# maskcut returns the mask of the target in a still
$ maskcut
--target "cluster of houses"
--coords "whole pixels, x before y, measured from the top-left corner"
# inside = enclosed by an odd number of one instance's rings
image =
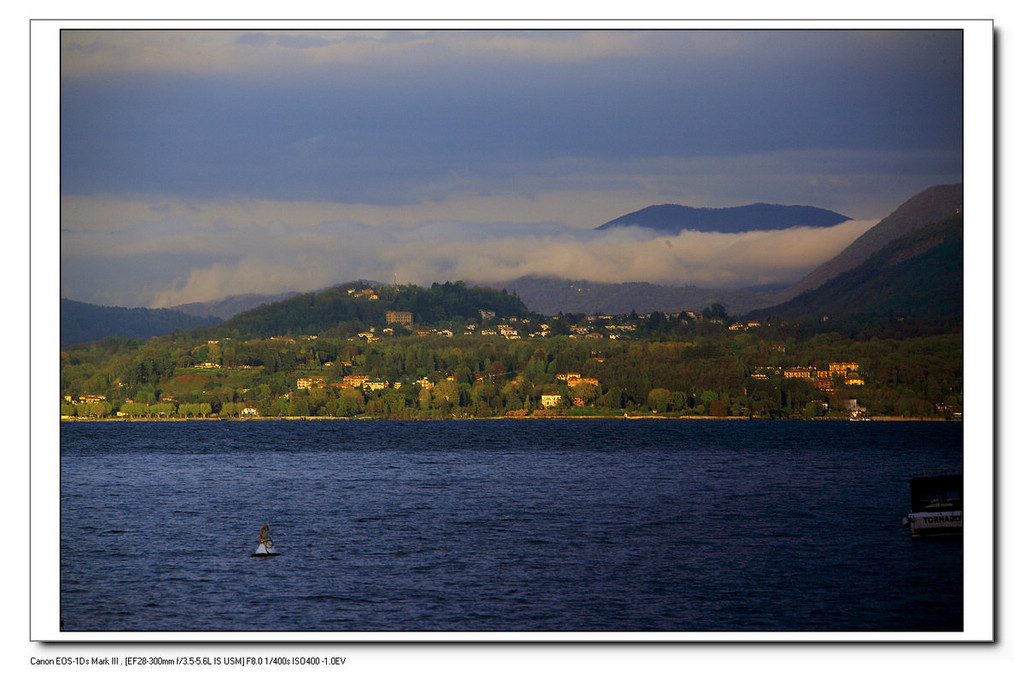
[[[385,380],[373,378],[368,375],[349,375],[344,377],[338,382],[329,383],[329,387],[340,388],[344,387],[371,391],[382,390],[390,388],[399,389],[404,385],[399,380],[392,384]],[[592,385],[595,389],[599,389],[599,382],[597,378],[584,377],[578,372],[556,374],[556,379],[565,383],[571,389],[581,385]],[[297,377],[296,384],[296,390],[305,390],[328,387],[325,377],[321,376]],[[550,408],[560,406],[562,401],[562,393],[546,393],[541,395],[541,406]],[[426,377],[411,382],[423,389],[432,390],[435,386],[434,381]],[[584,402],[581,398],[573,397],[573,404],[577,406],[583,406]],[[456,380],[455,376],[448,376],[445,380],[452,381]]]
[[[358,298],[364,297],[370,300],[377,300],[379,297],[375,290],[371,288],[360,289],[352,288],[347,289],[347,293],[352,296]]]
[[[93,404],[97,404],[106,400],[106,396],[97,394],[89,394],[85,395],[80,395],[76,401],[72,395],[65,395],[64,398],[67,403],[73,404],[78,403]]]
[[[569,388],[572,388],[581,384],[589,384],[597,387],[599,384],[598,379],[592,378],[582,377],[580,373],[573,372],[569,373],[564,373],[556,374],[555,379],[561,381],[566,382]]]
[[[368,391],[384,390],[389,388],[400,389],[403,385],[402,381],[397,381],[392,384],[386,380],[372,377],[368,375],[347,375],[337,382],[330,383],[329,387],[336,388],[350,388]],[[324,376],[313,376],[311,377],[300,377],[296,379],[296,390],[305,390],[328,387]],[[435,385],[433,381],[428,378],[423,378],[411,382],[425,389],[432,389]],[[455,380],[455,376],[451,376],[446,380]]]
[[[613,340],[619,339],[625,334],[637,331],[637,324],[627,321],[617,320],[613,315],[588,315],[577,323],[570,325],[568,337],[574,339],[582,338],[591,339],[607,338]],[[472,335],[476,333],[487,336],[500,336],[511,340],[520,339],[524,331],[514,325],[522,321],[516,317],[511,317],[493,327],[485,323],[496,318],[494,311],[480,309],[478,313],[482,322],[486,324],[482,328],[474,323],[468,324],[463,331],[463,335]],[[384,313],[387,324],[413,325],[414,313],[390,310]],[[540,323],[536,330],[528,332],[529,338],[551,336],[551,325],[546,323]],[[689,311],[669,314],[670,318],[684,317],[690,320],[699,321],[703,318],[701,313]],[[453,336],[454,332],[450,330],[415,330],[416,335],[424,336],[437,335]],[[369,343],[379,340],[374,329],[358,335]],[[737,330],[759,326],[758,321],[732,325],[730,329]],[[393,332],[393,328],[384,328],[381,333],[388,336]],[[649,313],[637,315],[641,320],[651,317]],[[722,322],[715,318],[714,322]]]
[[[390,385],[386,380],[372,378],[367,375],[349,375],[343,377],[340,382],[331,383],[330,387],[340,388],[344,387],[368,390],[380,390],[388,388]],[[327,387],[325,376],[314,376],[312,377],[300,377],[296,379],[296,389],[301,390],[307,390],[315,388],[322,388]],[[401,387],[401,383],[396,383],[395,387]]]
[[[813,381],[817,389],[827,392],[832,392],[838,389],[837,383],[848,386],[860,386],[865,384],[864,379],[858,375],[859,367],[859,362],[829,362],[828,369],[820,369],[810,366],[805,367],[795,366],[786,368],[776,367],[759,367],[751,374],[751,378],[765,380],[780,373],[786,378],[795,378]]]
[[[637,331],[637,325],[633,322],[617,320],[613,315],[588,315],[578,323],[569,326],[569,338],[599,339],[604,338],[615,340],[628,333]],[[496,318],[495,312],[482,309],[478,311],[483,327],[473,323],[466,325],[462,335],[472,335],[476,333],[488,336],[500,336],[511,340],[520,339],[523,331],[515,326],[520,320],[514,316],[493,327],[486,323]],[[386,310],[384,319],[389,326],[380,331],[380,335],[393,335],[395,325],[410,327],[415,323],[414,313],[397,310]],[[683,318],[689,321],[702,321],[703,314],[694,310],[668,314],[669,318]],[[415,335],[424,336],[440,335],[451,337],[457,332],[447,329],[414,330]],[[732,323],[728,328],[733,331],[742,331],[757,327],[761,324],[757,321]],[[529,337],[548,337],[551,333],[550,324],[539,324],[539,330],[529,332]],[[359,338],[369,343],[381,340],[376,329],[358,334]],[[351,290],[350,295],[370,295],[370,291],[359,291]],[[722,319],[712,318],[711,323],[723,323]],[[639,314],[639,318],[644,319],[649,318],[651,314]]]
[[[414,323],[414,316],[412,312],[396,310],[386,310],[385,315],[385,320],[388,326],[380,330],[380,336],[374,327],[368,331],[357,334],[358,338],[368,343],[378,342],[382,336],[390,336],[394,334],[394,324],[409,327]],[[513,324],[519,321],[515,316],[506,320],[510,323],[497,324],[496,328],[486,328],[480,329],[480,335],[486,335],[501,336],[507,339],[514,340],[521,338],[520,332]],[[421,337],[437,335],[448,337],[454,337],[455,331],[448,329],[434,329],[427,330],[423,329],[413,330],[414,334]],[[487,321],[495,318],[495,312],[486,310],[478,310],[482,321]],[[463,335],[473,335],[477,330],[479,325],[471,323],[466,326]],[[531,338],[538,335],[546,336],[547,325],[543,325],[545,333],[530,333]]]
[[[565,382],[570,389],[574,388],[580,385],[592,385],[595,389],[599,388],[599,381],[595,378],[584,377],[578,372],[563,373],[555,375],[556,380]],[[545,408],[552,408],[561,406],[562,402],[562,397],[561,393],[550,392],[541,394],[541,406]],[[584,400],[580,397],[572,397],[571,399],[573,406],[584,406]]]

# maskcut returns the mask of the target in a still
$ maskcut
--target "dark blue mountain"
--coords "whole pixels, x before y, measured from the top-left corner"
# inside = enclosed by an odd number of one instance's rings
[[[247,294],[235,295],[209,302],[196,302],[176,305],[169,308],[189,315],[203,317],[216,317],[222,320],[226,320],[239,313],[253,309],[261,305],[278,302],[300,295],[298,291],[276,294]]]
[[[819,287],[806,290],[794,298],[770,308],[749,312],[747,316],[753,318],[775,317],[788,319],[834,317],[857,315],[885,315],[924,319],[944,318],[954,320],[963,320],[964,293],[963,248],[963,213],[959,210],[945,218],[918,228],[891,241],[858,265],[828,280]]]
[[[963,208],[963,184],[935,185],[915,195],[901,205],[892,213],[859,237],[839,254],[775,296],[776,304],[793,298],[805,291],[817,288],[830,279],[862,263],[873,254],[885,248],[896,239],[926,225],[944,218]]]
[[[168,309],[131,308],[100,306],[61,298],[60,305],[60,347],[99,340],[109,337],[144,339],[167,334],[177,330],[187,330],[210,327],[220,323],[221,319],[213,317],[199,317]]]
[[[757,203],[751,205],[728,208],[696,208],[675,204],[654,205],[618,218],[595,228],[601,231],[618,227],[636,226],[673,234],[688,231],[735,233],[750,231],[781,230],[796,226],[829,227],[852,219],[835,212],[810,206],[792,206],[773,204]]]

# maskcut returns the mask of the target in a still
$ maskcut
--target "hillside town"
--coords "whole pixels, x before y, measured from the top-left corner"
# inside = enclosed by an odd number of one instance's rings
[[[854,342],[834,332],[813,334],[782,324],[730,320],[720,309],[627,315],[505,315],[479,307],[470,319],[421,324],[413,311],[388,308],[382,314],[383,325],[371,325],[352,333],[294,334],[244,338],[222,336],[203,339],[196,334],[157,338],[136,347],[105,348],[102,343],[62,351],[62,419],[409,418],[577,417],[802,418],[961,418],[958,337],[945,337],[928,353],[942,361],[916,365],[894,341]],[[369,287],[345,290],[350,298],[379,302],[380,292]]]

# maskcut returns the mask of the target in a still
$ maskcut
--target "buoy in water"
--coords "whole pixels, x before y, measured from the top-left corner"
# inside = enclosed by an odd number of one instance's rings
[[[266,523],[261,529],[257,547],[250,557],[273,557],[281,554],[273,549],[274,543],[269,534],[269,527]]]

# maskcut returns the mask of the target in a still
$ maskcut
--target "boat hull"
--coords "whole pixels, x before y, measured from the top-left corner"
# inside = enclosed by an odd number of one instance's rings
[[[911,512],[905,519],[905,523],[911,531],[912,536],[963,535],[963,524],[962,511]]]

